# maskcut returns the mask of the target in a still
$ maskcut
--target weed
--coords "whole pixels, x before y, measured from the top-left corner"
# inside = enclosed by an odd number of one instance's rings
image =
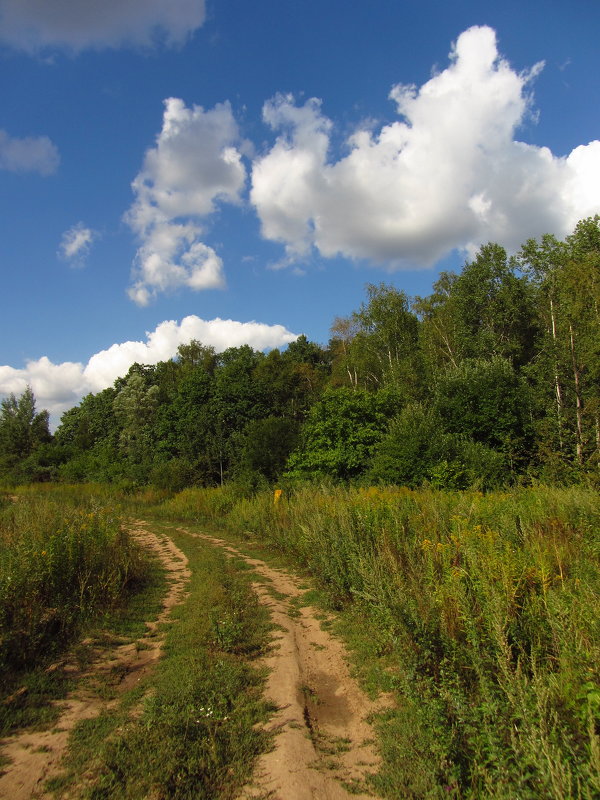
[[[129,537],[116,512],[85,492],[79,497],[68,487],[44,487],[19,487],[16,501],[0,510],[0,732],[4,735],[19,728],[33,725],[47,727],[58,719],[59,707],[50,701],[62,699],[73,685],[74,675],[91,664],[99,649],[127,641],[143,632],[145,620],[158,606],[162,592],[162,569]],[[75,638],[86,632],[88,637],[76,644]]]

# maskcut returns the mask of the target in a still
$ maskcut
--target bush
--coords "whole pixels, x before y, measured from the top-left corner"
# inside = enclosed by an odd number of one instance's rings
[[[194,483],[195,475],[193,466],[184,459],[172,459],[169,461],[157,464],[150,470],[149,480],[151,484],[157,488],[168,490],[174,492],[178,492]]]
[[[509,480],[510,476],[504,456],[482,443],[473,441],[463,435],[446,433],[439,415],[418,404],[411,404],[402,410],[391,423],[387,433],[376,447],[367,478],[370,483],[403,485],[416,488],[428,482],[437,488],[454,489],[476,488],[485,490],[496,488]]]

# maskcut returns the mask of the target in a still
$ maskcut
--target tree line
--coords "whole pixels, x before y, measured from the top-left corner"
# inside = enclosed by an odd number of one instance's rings
[[[459,273],[442,273],[429,296],[410,298],[392,285],[368,285],[362,306],[347,317],[335,319],[327,347],[309,341],[303,335],[283,351],[258,352],[246,345],[219,353],[197,341],[180,346],[175,358],[151,366],[136,364],[110,388],[88,396],[64,414],[54,436],[49,434],[47,412],[36,413],[32,391],[3,400],[0,412],[0,477],[7,481],[46,480],[127,482],[179,489],[189,485],[219,485],[232,480],[250,488],[282,481],[306,480],[436,486],[458,489],[475,486],[485,489],[520,482],[598,482],[600,454],[600,216],[582,220],[564,241],[549,235],[527,241],[514,257],[498,244],[485,244]]]

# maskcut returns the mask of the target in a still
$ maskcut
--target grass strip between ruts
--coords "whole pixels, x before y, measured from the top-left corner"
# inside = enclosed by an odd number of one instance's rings
[[[250,777],[256,758],[269,747],[269,736],[260,724],[268,719],[270,709],[262,698],[265,673],[252,662],[267,648],[271,628],[267,611],[260,606],[250,586],[250,575],[237,569],[214,547],[169,528],[168,534],[188,557],[191,576],[186,601],[172,611],[163,657],[149,677],[122,698],[119,704],[96,718],[82,722],[73,731],[62,775],[49,781],[46,787],[60,797],[68,787],[69,797],[101,799],[163,797],[214,800],[233,797]]]

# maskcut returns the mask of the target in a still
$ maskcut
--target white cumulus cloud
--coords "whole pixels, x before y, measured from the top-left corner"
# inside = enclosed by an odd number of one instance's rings
[[[195,339],[221,353],[228,348],[247,344],[259,351],[284,346],[298,337],[281,325],[272,325],[256,322],[243,322],[222,319],[204,320],[195,315],[190,315],[177,322],[172,320],[162,322],[152,331],[147,333],[145,340],[117,343],[93,355],[86,364],[70,362],[55,364],[46,357],[27,361],[25,367],[0,366],[0,396],[12,394],[20,395],[29,384],[35,395],[38,408],[49,409],[55,423],[60,414],[77,403],[86,393],[99,391],[112,385],[117,378],[125,375],[133,363],[154,364],[174,357],[179,346]]]
[[[162,39],[168,45],[180,44],[205,21],[205,0],[89,0],[0,0],[0,41],[13,47],[31,53],[48,48],[59,48],[77,52],[87,48],[119,47],[126,44],[149,46]]]
[[[485,241],[496,240],[510,248],[545,232],[566,235],[580,218],[600,210],[600,141],[580,146],[566,158],[554,156],[549,149],[517,141],[516,131],[531,112],[530,84],[544,65],[538,64],[527,72],[517,73],[499,54],[493,29],[475,26],[462,33],[451,50],[449,66],[420,87],[398,84],[389,93],[396,106],[399,119],[378,129],[358,129],[347,142],[348,152],[337,160],[331,154],[332,122],[323,115],[319,100],[313,99],[298,107],[291,96],[278,96],[264,105],[264,121],[278,134],[275,144],[253,163],[251,200],[260,218],[263,237],[284,243],[290,262],[315,248],[325,257],[340,255],[395,267],[430,265],[455,248],[472,250]]]
[[[89,253],[92,243],[97,237],[97,233],[80,222],[63,233],[58,252],[60,256],[75,266],[81,266]]]
[[[124,218],[142,242],[137,253],[130,296],[137,304],[146,305],[160,292],[180,287],[196,290],[224,287],[223,263],[213,249],[201,241],[203,234],[202,220],[215,211],[219,201],[238,203],[247,177],[240,150],[243,145],[229,103],[217,104],[214,109],[206,110],[199,106],[187,107],[181,99],[171,98],[166,100],[162,127],[155,146],[146,152],[143,167],[131,185],[136,199]]]
[[[47,136],[16,138],[11,136],[5,131],[0,129],[0,169],[15,172],[36,172],[45,177],[56,172],[60,161],[58,149]]]

